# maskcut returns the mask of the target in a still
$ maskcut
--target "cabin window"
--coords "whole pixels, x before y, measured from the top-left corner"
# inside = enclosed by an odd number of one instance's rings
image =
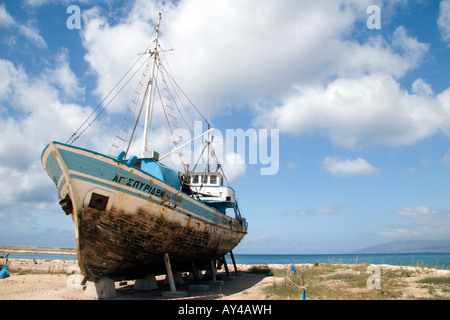
[[[208,175],[203,175],[202,178],[202,182],[203,184],[207,184],[208,182]]]
[[[210,178],[210,184],[215,185],[217,184],[217,176],[215,175],[211,175]]]
[[[225,178],[221,177],[220,182],[220,186],[223,186],[224,184],[224,179]]]
[[[193,178],[193,182],[191,183],[196,184],[200,183],[199,182],[200,175],[199,177],[199,175],[195,175]]]
[[[100,211],[105,211],[108,203],[109,197],[101,195],[96,193],[92,193],[91,199],[89,205],[89,207],[96,209]]]

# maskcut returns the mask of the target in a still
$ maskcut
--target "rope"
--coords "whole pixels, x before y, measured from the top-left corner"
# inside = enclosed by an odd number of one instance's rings
[[[171,301],[188,300],[201,299],[211,297],[219,297],[220,299],[226,296],[222,294],[215,294],[213,295],[198,296],[190,297],[185,297],[169,299],[163,299],[163,300],[167,301]]]
[[[300,289],[304,291],[302,292],[306,292],[304,293],[306,294],[307,285],[303,286],[300,286],[292,281],[289,277],[286,277],[289,281],[290,282],[295,286]],[[321,299],[311,296],[308,294],[307,298],[311,298],[315,300],[319,300]],[[303,274],[302,277],[303,279]]]
[[[305,290],[306,290],[307,286],[308,285],[304,286],[300,286],[295,283],[289,278],[287,278],[291,283],[300,289]]]

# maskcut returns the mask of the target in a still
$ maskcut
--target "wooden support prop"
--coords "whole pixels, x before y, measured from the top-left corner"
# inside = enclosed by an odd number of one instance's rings
[[[212,259],[210,263],[211,275],[212,281],[214,281],[215,283],[216,279],[215,265],[215,261],[213,260]]]
[[[176,292],[177,291],[176,288],[173,275],[169,257],[169,255],[167,252],[165,255],[164,253],[164,258],[166,266],[167,271],[167,275],[169,282],[170,288],[172,292]]]
[[[236,264],[234,256],[232,251],[230,251],[230,255],[232,260],[236,275],[237,273],[238,275],[238,270]]]
[[[230,276],[229,271],[225,257],[224,255],[222,258],[226,273],[228,277]]]
[[[193,274],[196,285],[199,285],[199,278],[197,269],[196,269],[194,261],[191,261],[191,267]]]

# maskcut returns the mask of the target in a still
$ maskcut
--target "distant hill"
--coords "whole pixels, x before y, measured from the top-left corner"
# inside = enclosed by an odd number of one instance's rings
[[[361,254],[366,253],[370,254],[377,253],[450,253],[450,240],[413,240],[409,241],[402,241],[386,243],[368,247],[359,250],[355,252]]]

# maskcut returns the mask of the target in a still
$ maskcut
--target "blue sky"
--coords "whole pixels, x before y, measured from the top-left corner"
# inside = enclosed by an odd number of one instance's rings
[[[5,0],[0,2],[0,244],[74,247],[73,223],[59,207],[55,188],[40,164],[40,154],[49,141],[66,141],[121,77],[153,38],[155,21],[160,11],[163,16],[161,42],[164,47],[176,50],[167,54],[172,72],[187,94],[219,130],[234,129],[279,129],[279,172],[272,176],[261,176],[261,163],[229,168],[243,214],[249,223],[249,232],[235,253],[346,253],[383,242],[418,239],[429,240],[447,239],[450,232],[450,6],[450,0],[394,1],[369,0],[277,1],[238,0],[126,1]],[[124,112],[119,107],[127,103],[126,97],[109,109],[105,117],[77,143],[107,153],[111,142],[111,120]],[[367,8],[373,4],[381,9],[381,29],[369,29]],[[69,5],[79,6],[81,13],[80,29],[68,29]]]

